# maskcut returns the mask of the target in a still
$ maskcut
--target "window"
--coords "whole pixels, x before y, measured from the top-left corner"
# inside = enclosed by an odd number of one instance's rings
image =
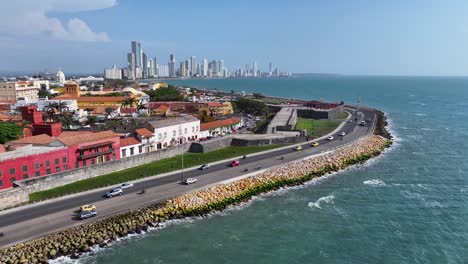
[[[67,158],[65,157],[62,158],[63,163],[66,163],[67,162]]]
[[[86,160],[83,160],[83,166],[87,166],[87,164]]]
[[[184,134],[187,134],[187,128],[184,128]]]
[[[116,153],[114,153],[116,152],[112,153],[112,159],[116,159]]]
[[[51,174],[51,169],[49,168],[47,169],[46,170],[46,174]]]
[[[192,133],[195,132],[195,127],[192,127]]]
[[[28,178],[28,174],[24,174],[23,176],[23,180],[29,179]]]
[[[99,148],[97,147],[95,147],[95,153],[98,153],[99,152]]]
[[[46,166],[49,167],[50,165],[50,161],[46,161]]]
[[[139,153],[141,154],[143,151],[143,147],[141,146],[139,146]]]
[[[98,159],[98,163],[103,163],[104,159],[104,157],[103,156],[99,156]]]
[[[64,170],[68,170],[68,166],[66,165],[64,165]]]
[[[122,149],[121,152],[122,152],[121,156],[124,157],[126,157],[126,149]]]
[[[91,165],[93,165],[97,162],[96,161],[95,159],[91,159]]]
[[[3,186],[3,182],[4,181],[0,180],[0,186]]]
[[[182,130],[183,129],[179,128],[179,135],[182,135]]]
[[[167,138],[167,132],[164,132],[164,138]]]
[[[38,171],[36,171],[35,174],[35,176],[40,176],[40,172]]]
[[[10,175],[12,175],[16,173],[15,168],[11,168],[9,172],[10,172]]]
[[[55,170],[57,173],[60,172],[60,167],[56,167]]]
[[[134,147],[133,147],[131,148],[130,149],[130,155],[134,155]]]
[[[79,168],[79,163],[77,162],[75,162],[75,168]]]
[[[28,171],[28,167],[29,166],[26,165],[22,166],[22,170],[23,172],[27,172]]]
[[[158,140],[161,140],[162,138],[162,134],[160,133],[158,133]]]
[[[10,183],[12,183],[16,182],[16,178],[14,177],[10,179]]]
[[[176,136],[176,130],[173,130],[173,136]]]
[[[35,169],[38,169],[40,167],[40,163],[35,163],[34,166]]]
[[[55,164],[59,164],[59,159],[55,159]]]
[[[110,155],[106,155],[106,161],[110,161]]]

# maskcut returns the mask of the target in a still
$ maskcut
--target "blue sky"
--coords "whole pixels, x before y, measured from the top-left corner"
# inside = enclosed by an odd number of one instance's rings
[[[175,53],[178,61],[193,55],[198,58],[223,59],[227,67],[233,68],[257,61],[260,67],[265,69],[270,61],[283,70],[301,72],[335,73],[365,75],[468,75],[468,2],[460,0],[443,1],[439,0],[386,1],[366,0],[300,0],[278,1],[251,0],[223,1],[204,0],[192,1],[176,0],[170,1],[136,0],[18,0],[0,0],[1,10],[16,10],[0,24],[0,71],[37,71],[47,69],[53,71],[59,66],[66,72],[102,72],[103,68],[116,64],[121,67],[126,65],[126,54],[130,49],[130,41],[138,39],[147,53],[165,63],[171,53]]]

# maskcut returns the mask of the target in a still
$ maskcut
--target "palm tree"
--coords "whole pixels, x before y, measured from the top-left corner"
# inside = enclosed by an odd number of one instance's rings
[[[59,111],[62,112],[64,112],[64,110],[68,112],[69,110],[68,104],[65,102],[61,101],[57,104],[59,105],[57,106]]]
[[[59,105],[56,103],[50,103],[44,107],[46,119],[47,121],[52,122],[56,121],[55,118],[55,114],[58,109]]]
[[[62,114],[59,116],[59,120],[61,123],[63,128],[68,129],[72,126],[74,122],[73,121],[72,117],[68,114]]]

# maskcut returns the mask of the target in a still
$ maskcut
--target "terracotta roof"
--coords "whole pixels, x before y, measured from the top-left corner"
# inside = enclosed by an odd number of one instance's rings
[[[133,137],[128,137],[130,138],[126,138],[120,139],[120,146],[123,147],[133,145],[140,144],[140,143],[137,139]]]
[[[104,131],[90,134],[86,134],[76,135],[71,137],[59,138],[60,141],[67,146],[72,146],[84,143],[88,143],[111,138],[118,138],[118,135],[114,133],[115,132],[108,130],[110,131]]]
[[[151,131],[145,128],[140,128],[142,129],[136,129],[135,132],[139,135],[145,137],[150,137],[154,135]]]
[[[68,94],[61,94],[63,95],[59,95],[55,97],[54,96],[54,100],[66,99],[71,100],[75,100],[78,98],[73,96],[72,96]]]
[[[24,144],[43,145],[47,145],[55,141],[53,138],[46,134],[40,134],[42,135],[38,135],[24,138],[9,142],[7,143],[10,144]]]
[[[218,102],[208,102],[208,106],[211,107],[221,107],[224,105]]]
[[[100,96],[96,97],[90,96],[84,96],[77,98],[78,103],[79,102],[121,102],[128,98],[129,97],[115,96]]]
[[[0,153],[6,152],[6,148],[2,145],[0,143]]]
[[[236,118],[230,118],[228,119],[215,121],[207,123],[201,124],[200,129],[202,131],[210,130],[215,129],[221,127],[232,125],[237,123],[240,122],[240,119]]]
[[[164,110],[165,111],[169,109],[169,106],[165,105],[162,105],[160,106],[156,109]]]
[[[87,135],[92,134],[93,134],[93,132],[87,131],[64,131],[57,137],[60,139],[68,137],[73,137],[78,135],[89,134]]]

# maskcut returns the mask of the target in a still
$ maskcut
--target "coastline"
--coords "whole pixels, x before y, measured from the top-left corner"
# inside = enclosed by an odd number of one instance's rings
[[[54,259],[60,256],[69,256],[76,259],[83,253],[90,251],[90,247],[98,245],[103,247],[120,237],[124,237],[130,234],[141,233],[151,227],[168,220],[196,216],[202,216],[215,211],[220,211],[231,205],[235,205],[249,200],[254,196],[289,186],[296,186],[333,172],[339,171],[349,166],[360,163],[377,156],[386,148],[392,144],[391,136],[385,127],[387,122],[383,112],[377,111],[377,125],[373,135],[369,135],[349,145],[319,156],[303,160],[291,162],[285,165],[259,172],[258,174],[232,182],[218,185],[192,193],[181,196],[162,203],[131,211],[92,223],[72,228],[31,241],[23,243],[1,250],[0,262],[11,263],[21,263],[34,262],[47,263],[49,259]]]

